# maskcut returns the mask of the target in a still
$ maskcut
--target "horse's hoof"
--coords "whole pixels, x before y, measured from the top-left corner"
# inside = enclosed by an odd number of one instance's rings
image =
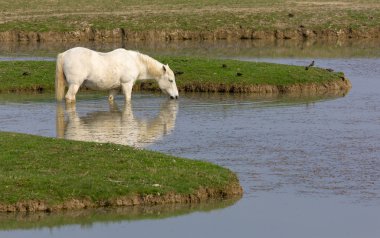
[[[68,104],[75,103],[75,98],[74,100],[68,99],[67,99],[64,101]]]

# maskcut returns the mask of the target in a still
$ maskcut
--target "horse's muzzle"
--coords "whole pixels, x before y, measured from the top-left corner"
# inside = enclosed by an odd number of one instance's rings
[[[175,96],[170,96],[170,99],[178,99],[178,96],[173,97]]]

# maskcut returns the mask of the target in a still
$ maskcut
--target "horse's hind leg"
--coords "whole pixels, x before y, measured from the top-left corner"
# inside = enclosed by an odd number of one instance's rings
[[[73,84],[69,85],[69,88],[66,94],[65,98],[67,103],[75,102],[76,98],[76,94],[79,89],[80,86],[76,84]]]

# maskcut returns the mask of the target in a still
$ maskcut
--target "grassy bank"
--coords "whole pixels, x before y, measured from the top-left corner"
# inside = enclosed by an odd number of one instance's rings
[[[300,87],[301,91],[303,86],[308,87],[312,85],[316,87],[328,88],[330,83],[342,83],[343,73],[337,72],[330,72],[324,69],[313,67],[305,71],[305,67],[267,63],[249,62],[245,62],[233,60],[214,59],[187,57],[157,57],[158,60],[164,63],[168,63],[172,69],[184,73],[177,76],[177,85],[180,91],[221,92],[258,92],[262,93],[269,92],[274,93],[292,91],[294,87]],[[54,91],[55,62],[47,62],[17,61],[15,62],[0,62],[0,92],[11,91]],[[142,84],[136,84],[135,90],[142,88],[146,90],[159,90],[155,81]]]
[[[72,141],[21,134],[0,132],[0,146],[2,150],[0,158],[0,211],[74,209],[87,207],[185,202],[198,202],[210,198],[227,197],[233,195],[241,195],[241,189],[235,174],[228,170],[212,164],[204,162],[184,159],[149,151],[141,150],[119,145]]]
[[[377,29],[380,24],[380,2],[373,0],[354,0],[332,1],[327,0],[315,1],[271,0],[264,1],[260,0],[252,1],[248,0],[236,1],[218,0],[192,1],[167,0],[155,2],[145,0],[139,1],[92,1],[88,0],[46,1],[35,1],[15,0],[0,2],[0,8],[2,15],[0,26],[0,32],[15,30],[30,32],[64,32],[83,31],[84,29],[103,30],[123,29],[128,33],[138,32],[159,31],[174,32],[179,30],[184,31],[198,32],[215,31],[221,29],[253,29],[259,31],[288,30],[300,29],[300,26],[314,31],[325,30],[337,31],[341,29],[361,30]]]

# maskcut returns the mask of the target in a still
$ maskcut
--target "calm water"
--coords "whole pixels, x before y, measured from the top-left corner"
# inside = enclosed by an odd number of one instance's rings
[[[303,237],[379,237],[380,231],[380,76],[380,58],[340,58],[330,59],[313,57],[317,66],[332,68],[338,71],[344,71],[354,87],[346,96],[330,95],[303,97],[259,97],[245,95],[183,94],[178,102],[170,101],[160,94],[133,94],[133,103],[124,107],[122,97],[118,97],[115,105],[109,105],[105,96],[82,96],[75,108],[65,108],[57,105],[50,96],[33,99],[17,100],[4,97],[0,102],[0,130],[13,131],[56,137],[113,142],[132,145],[190,158],[209,161],[229,168],[238,174],[245,193],[244,197],[235,204],[224,205],[222,209],[194,209],[173,217],[143,218],[136,220],[128,218],[105,222],[101,220],[82,225],[80,221],[57,227],[42,226],[37,229],[25,229],[0,231],[0,237],[116,237]],[[261,61],[306,65],[312,58],[255,58],[243,55],[234,57],[242,60]]]

